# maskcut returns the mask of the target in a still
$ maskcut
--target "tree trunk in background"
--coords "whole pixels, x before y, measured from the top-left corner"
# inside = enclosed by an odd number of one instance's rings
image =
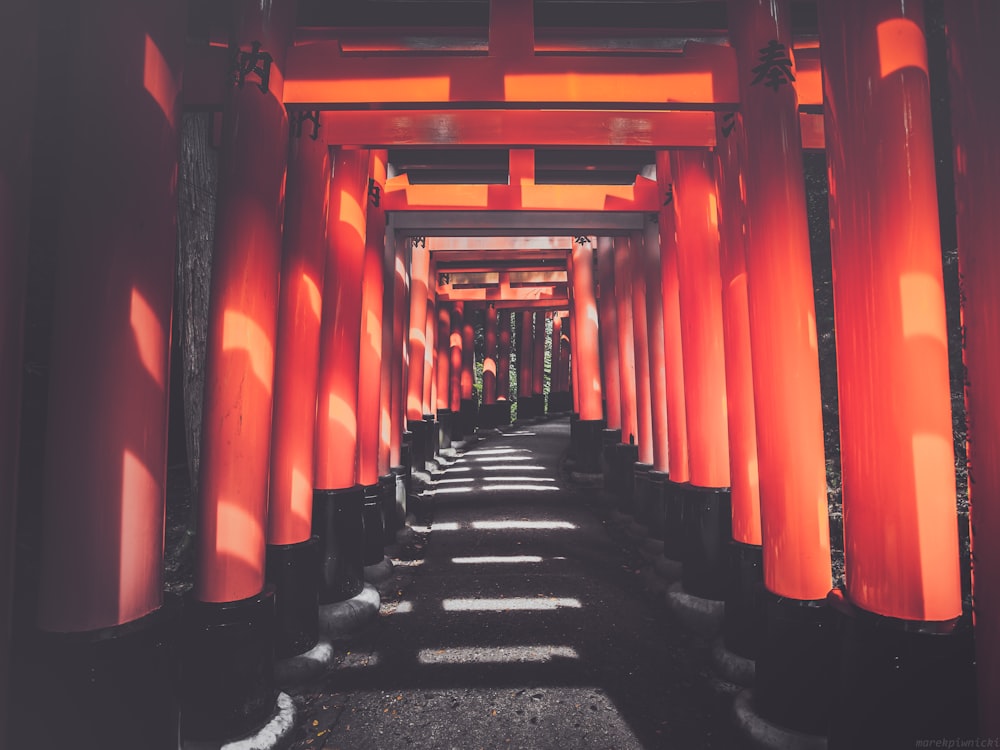
[[[212,146],[213,113],[185,113],[182,120],[178,196],[178,252],[176,290],[176,329],[179,333],[179,350],[182,358],[184,415],[188,464],[193,498],[197,498],[201,439],[205,357],[212,258],[214,239],[217,175],[217,152]],[[184,544],[188,545],[197,517],[197,503],[192,503],[189,531]]]

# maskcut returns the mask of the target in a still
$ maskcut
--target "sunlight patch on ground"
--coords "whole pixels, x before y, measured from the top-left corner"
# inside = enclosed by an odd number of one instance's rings
[[[459,564],[481,564],[536,563],[542,562],[543,558],[539,556],[521,555],[513,555],[511,556],[491,556],[469,557],[457,557],[452,559],[452,563]]]
[[[580,600],[573,598],[541,597],[532,598],[528,597],[513,597],[511,598],[485,599],[468,598],[464,599],[445,599],[442,603],[443,609],[447,611],[461,611],[465,612],[488,611],[500,612],[511,611],[549,611],[561,608],[582,608]]]
[[[528,452],[527,449],[511,448],[494,448],[490,449],[480,449],[466,452],[464,455],[469,456],[476,456],[493,455],[514,453],[523,452]]]
[[[515,465],[507,465],[499,464],[495,465],[494,464],[477,467],[484,471],[544,471],[546,467],[535,465],[523,465],[519,464]]]
[[[479,530],[527,529],[534,530],[573,529],[579,528],[575,524],[564,521],[517,521],[502,520],[498,521],[476,521],[471,524],[473,528]]]
[[[532,492],[543,491],[558,491],[559,487],[549,486],[544,486],[529,484],[496,484],[482,487],[480,491],[511,491],[511,490]]]
[[[500,476],[496,477],[484,477],[482,481],[493,482],[517,481],[530,482],[556,482],[554,478],[547,477],[515,476]]]
[[[482,647],[459,647],[436,649],[423,649],[418,654],[418,661],[424,665],[447,664],[517,663],[533,662],[538,663],[549,662],[556,658],[579,659],[579,654],[575,649],[569,646],[539,645],[530,646]]]

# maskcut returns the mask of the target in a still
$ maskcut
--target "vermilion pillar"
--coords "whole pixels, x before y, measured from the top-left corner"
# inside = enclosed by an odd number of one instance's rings
[[[970,729],[955,698],[972,691],[961,680],[971,672],[970,636],[956,628],[962,610],[955,498],[955,481],[946,326],[930,106],[930,91],[922,7],[897,0],[876,0],[863,6],[824,4],[820,15],[824,46],[824,102],[831,119],[826,131],[829,178],[844,516],[846,602],[859,610],[847,613],[846,685],[852,692],[844,701],[854,716],[830,736],[843,746],[856,746],[863,733],[885,744],[903,744],[925,736],[960,734]],[[910,628],[922,622],[951,635],[915,637]],[[888,650],[874,659],[864,651]],[[871,614],[882,616],[884,624],[873,624]],[[943,648],[951,652],[942,666]],[[890,636],[883,628],[896,622]]]
[[[518,332],[518,419],[534,416],[531,399],[532,393],[534,341],[533,316],[530,310],[520,312],[520,324]]]
[[[511,335],[511,314],[509,310],[499,309],[499,318],[498,350],[497,371],[497,402],[507,402],[506,411],[499,417],[505,424],[510,422],[509,404],[510,400],[510,357]]]
[[[380,435],[378,459],[378,470],[381,482],[389,473],[391,462],[392,438],[393,421],[392,412],[394,377],[401,373],[398,355],[394,342],[395,321],[397,314],[395,303],[395,275],[396,241],[394,231],[387,227],[384,233],[382,264],[384,285],[382,313],[382,338],[380,416]]]
[[[437,406],[437,385],[436,381],[438,316],[436,296],[436,267],[432,258],[429,267],[427,281],[427,293],[425,327],[424,387],[423,398],[425,419],[436,414]]]
[[[568,311],[560,315],[563,322],[562,327],[560,349],[560,389],[565,392],[569,393],[571,389],[570,365],[571,348],[569,336],[570,330],[569,315]]]
[[[406,413],[408,426],[412,431],[414,423],[422,421],[425,412],[424,379],[425,360],[428,281],[430,255],[423,242],[413,241],[411,253],[409,300],[410,304],[409,319],[408,346],[409,351]]]
[[[580,435],[578,461],[585,473],[595,473],[595,468],[585,468],[599,466],[601,440],[600,433],[604,426],[602,396],[600,377],[599,329],[594,277],[594,252],[589,238],[574,238],[570,282],[572,287],[576,319],[576,332],[574,358],[579,396],[579,420],[577,425]]]
[[[381,205],[381,193],[386,177],[386,152],[372,151],[367,177],[365,246],[361,290],[361,312],[357,334],[360,338],[358,366],[358,453],[357,482],[366,487],[374,486],[379,479],[378,456],[380,443],[382,338],[383,301],[385,294],[384,266],[385,240],[385,212]]]
[[[453,414],[450,407],[451,383],[451,310],[448,302],[438,302],[436,306],[437,325],[435,333],[436,355],[435,360],[435,387],[434,400],[439,428],[439,448],[450,449],[453,423]]]
[[[631,293],[629,299],[631,310],[636,399],[638,462],[651,466],[653,459],[651,406],[650,401],[650,370],[648,336],[646,321],[646,284],[643,233],[633,232],[627,237],[629,265],[628,272],[632,275]]]
[[[326,258],[326,215],[330,178],[329,149],[322,140],[311,138],[307,131],[293,136],[290,140],[277,338],[267,521],[267,579],[276,586],[278,615],[276,651],[281,657],[309,651],[317,641],[317,590],[315,578],[318,539],[311,542],[314,463],[315,408],[319,367],[321,310]]]
[[[449,350],[450,362],[449,393],[449,407],[454,414],[458,414],[461,408],[462,392],[462,378],[464,359],[462,329],[464,321],[464,303],[456,302],[451,305],[450,316]]]
[[[485,312],[484,334],[485,344],[485,353],[483,369],[483,405],[495,404],[497,397],[497,364],[498,350],[497,314],[494,304],[489,304]]]
[[[8,695],[10,687],[10,649],[15,537],[17,472],[21,407],[22,357],[26,270],[28,254],[28,215],[32,181],[31,176],[32,132],[30,119],[23,114],[33,110],[37,48],[38,11],[35,5],[28,3],[6,3],[0,11],[0,39],[8,57],[18,69],[8,82],[9,94],[19,102],[19,107],[5,107],[0,114],[0,301],[0,426],[0,549],[0,673],[6,676],[0,680],[0,737],[8,736]]]
[[[811,678],[828,670],[830,648],[822,601],[831,584],[829,529],[815,315],[796,88],[790,78],[796,73],[789,51],[792,42],[788,0],[734,0],[728,5],[732,43],[736,51],[747,152],[745,179],[747,200],[747,279],[760,485],[764,578],[769,598],[767,635],[757,662],[756,706],[771,720],[807,731],[821,731],[826,725],[828,681]]]
[[[368,150],[336,149],[334,153],[328,220],[327,247],[327,274],[324,287],[321,326],[320,377],[316,411],[316,455],[313,527],[324,548],[320,597],[322,603],[342,602],[360,593],[363,587],[363,490],[357,483],[359,371],[367,212],[369,205],[368,187],[370,156]]]
[[[756,626],[758,605],[756,591],[762,579],[759,478],[758,474],[746,274],[746,215],[743,171],[746,157],[745,137],[740,114],[717,115],[717,142],[715,166],[720,230],[720,259],[730,463],[732,537],[729,584],[727,588],[724,635],[726,647],[750,659],[756,656],[761,634]]]
[[[644,228],[640,263],[646,283],[646,324],[649,366],[652,460],[655,471],[668,472],[668,449],[666,384],[664,350],[662,289],[661,284],[659,224],[655,221],[647,221]]]
[[[74,126],[63,132],[71,158],[61,164],[59,199],[45,209],[55,228],[48,392],[42,498],[41,543],[37,621],[43,641],[32,649],[47,680],[45,697],[65,706],[77,740],[82,746],[123,747],[141,730],[154,748],[168,748],[171,731],[176,745],[175,696],[169,685],[173,666],[166,646],[171,627],[161,608],[171,314],[177,233],[175,225],[180,73],[183,59],[184,12],[177,4],[109,2],[97,7],[78,8],[66,62],[87,58],[87,75],[67,75],[62,100]],[[9,402],[20,381],[20,330],[27,215],[13,212],[24,209],[30,184],[8,182],[27,178],[27,146],[27,133],[13,126],[12,117],[32,119],[20,100],[0,114],[0,343],[0,415],[0,490],[4,507],[12,499],[17,407]],[[23,45],[36,41],[37,5],[13,2],[0,11],[0,33],[8,60],[13,97],[33,79],[33,59]],[[277,127],[275,151],[283,151],[288,141]],[[260,533],[259,567],[258,594],[262,583],[263,537]]]
[[[668,458],[670,482],[675,485],[685,483],[689,480],[687,431],[686,412],[677,261],[676,225],[673,204],[673,188],[669,152],[657,152],[656,158],[658,187],[665,200],[659,214],[659,231],[661,250],[661,289],[663,309],[663,330],[667,409],[667,424],[669,451]]]
[[[615,296],[617,311],[618,341],[620,374],[619,376],[620,388],[622,444],[635,444],[638,430],[637,421],[635,359],[631,298],[632,290],[632,278],[629,241],[627,237],[616,237],[614,241],[614,272]]]
[[[724,599],[725,563],[731,531],[731,513],[729,499],[729,460],[722,317],[722,307],[716,196],[711,154],[704,149],[671,153],[678,253],[677,257],[690,477],[690,486],[685,493],[683,510],[685,534],[683,586],[688,593],[713,599]]]
[[[382,563],[383,557],[385,519],[380,480],[381,425],[383,380],[382,376],[383,314],[385,291],[385,211],[381,204],[381,194],[386,178],[386,151],[372,150],[370,154],[366,185],[366,214],[365,245],[361,291],[361,314],[357,334],[360,339],[358,366],[358,443],[357,482],[363,487],[364,565],[369,566]]]
[[[994,208],[1000,173],[1000,158],[990,124],[1000,121],[997,98],[986,94],[1000,77],[993,51],[1000,28],[1000,7],[992,3],[975,0],[967,3],[945,5],[951,64],[950,93],[956,189],[959,265],[963,293],[964,361],[966,368],[966,402],[972,547],[974,552],[973,585],[979,704],[979,736],[1000,736],[1000,719],[993,707],[1000,704],[1000,550],[994,542],[1000,532],[1000,433],[995,429],[1000,422],[1000,394],[989,384],[998,370],[997,330],[1000,319],[1000,264],[992,246],[1000,233],[1000,218]]]
[[[473,312],[471,308],[466,308],[463,313],[462,326],[462,348],[463,354],[461,378],[461,398],[464,403],[471,405],[474,397],[475,339],[475,334]]]
[[[614,242],[611,237],[602,236],[597,239],[597,267],[599,292],[601,347],[603,362],[603,390],[607,430],[618,432],[616,443],[621,440],[622,416],[619,353],[619,342],[614,271],[615,267]]]
[[[544,394],[544,375],[546,340],[546,328],[547,312],[537,310],[534,314],[534,326],[535,334],[533,343],[534,347],[532,355],[532,388],[533,408],[536,416],[541,416],[545,413]]]
[[[569,316],[570,329],[569,333],[570,345],[570,366],[569,379],[571,388],[573,405],[573,414],[579,419],[579,385],[578,370],[575,363],[575,354],[572,348],[576,346],[577,325],[578,317],[572,283],[568,287],[568,293],[570,309]],[[567,267],[568,277],[571,281],[573,277],[573,258],[572,252],[567,260]]]
[[[386,235],[392,240],[387,255],[387,268],[393,289],[391,339],[391,354],[387,357],[391,387],[389,410],[390,429],[389,452],[389,469],[394,477],[393,504],[393,513],[388,520],[387,532],[390,544],[396,532],[403,526],[407,513],[407,495],[414,458],[414,434],[407,432],[407,411],[409,360],[407,345],[410,306],[408,296],[410,287],[408,250],[409,238],[399,237],[393,230]]]

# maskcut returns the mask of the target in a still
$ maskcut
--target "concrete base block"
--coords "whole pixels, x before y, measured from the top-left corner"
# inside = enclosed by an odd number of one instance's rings
[[[334,653],[331,643],[324,641],[320,641],[310,650],[304,653],[287,658],[276,660],[274,665],[275,681],[279,687],[293,687],[306,683],[319,677],[329,668],[333,661]]]
[[[737,695],[733,702],[733,709],[736,725],[739,731],[752,747],[762,750],[827,750],[828,742],[826,737],[802,733],[772,724],[761,717],[754,708],[752,690],[746,689]]]
[[[725,681],[748,688],[753,686],[755,679],[755,661],[728,650],[725,646],[724,640],[720,637],[715,640],[712,649],[712,663],[717,675]]]
[[[344,637],[358,630],[376,618],[380,609],[381,601],[379,593],[375,587],[366,583],[362,591],[354,597],[345,601],[322,605],[319,609],[319,620],[321,637],[332,639]]]
[[[180,745],[180,750],[273,750],[286,747],[290,744],[295,724],[297,711],[292,699],[287,693],[279,693],[276,702],[275,711],[270,720],[260,729],[251,735],[231,740],[221,741],[183,741]]]
[[[377,585],[391,578],[393,574],[393,565],[387,556],[384,556],[382,561],[378,563],[364,567],[364,580],[369,584]]]
[[[671,612],[683,626],[691,632],[709,638],[716,636],[721,632],[723,622],[725,605],[723,601],[706,599],[685,592],[680,582],[676,582],[667,589],[667,603]]]

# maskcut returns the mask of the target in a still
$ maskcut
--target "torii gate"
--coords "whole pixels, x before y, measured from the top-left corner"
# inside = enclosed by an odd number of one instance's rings
[[[342,39],[295,38],[293,2],[236,3],[237,37],[183,51],[181,14],[167,1],[139,12],[123,0],[83,14],[81,40],[106,40],[88,75],[71,81],[72,100],[102,103],[75,111],[74,138],[103,133],[65,164],[58,226],[60,250],[53,323],[40,627],[50,633],[150,632],[163,626],[160,580],[170,305],[169,285],[176,161],[161,145],[175,140],[181,106],[221,110],[221,170],[208,361],[200,565],[189,612],[191,661],[230,647],[215,625],[268,620],[269,595],[264,587],[268,516],[295,518],[299,537],[313,528],[289,496],[268,496],[273,453],[272,404],[280,396],[275,367],[285,307],[279,300],[281,249],[298,243],[281,222],[310,194],[329,189],[331,258],[350,272],[305,292],[317,329],[343,332],[325,339],[318,365],[322,411],[316,442],[327,446],[342,433],[363,444],[340,464],[327,449],[306,491],[352,494],[361,474],[367,485],[385,469],[386,432],[358,420],[387,397],[357,382],[364,358],[360,333],[401,344],[406,278],[394,285],[392,317],[376,316],[379,258],[407,267],[402,237],[529,235],[612,237],[613,256],[638,258],[613,280],[624,284],[655,242],[648,214],[659,219],[664,369],[679,368],[686,387],[655,406],[649,325],[631,328],[636,361],[645,347],[647,395],[623,404],[654,467],[686,487],[683,508],[712,507],[732,488],[732,539],[759,552],[768,596],[769,630],[759,653],[758,708],[777,722],[816,730],[819,704],[798,678],[820,669],[830,573],[815,327],[801,179],[801,148],[826,148],[830,165],[848,564],[847,591],[833,598],[856,652],[841,692],[851,708],[834,728],[848,747],[863,726],[867,689],[908,688],[881,720],[886,737],[947,697],[948,682],[899,684],[871,655],[916,649],[914,672],[933,660],[932,650],[963,652],[954,516],[946,350],[921,9],[900,1],[820,2],[821,46],[795,47],[785,1],[729,0],[731,45],[691,43],[676,54],[620,58],[585,54],[536,55],[531,0],[492,0],[487,55],[363,56],[345,54]],[[948,6],[955,65],[956,156],[962,237],[990,237],[994,211],[966,211],[978,193],[995,191],[996,155],[988,134],[997,113],[982,92],[996,73],[984,64],[1000,23],[992,3],[972,1]],[[996,420],[991,396],[969,390],[977,549],[977,639],[982,729],[994,733],[1000,659],[1000,588],[991,540],[997,533]],[[384,149],[399,145],[511,147],[511,185],[433,189],[384,176]],[[534,184],[531,151],[546,144],[656,149],[656,182],[639,177],[633,188]],[[581,367],[574,369],[578,414],[591,423],[600,372],[596,309],[590,243],[573,243],[567,287],[576,313],[569,320]],[[207,673],[202,696],[186,696],[191,731],[241,731],[271,710],[273,686],[228,674],[218,683]],[[963,265],[971,275],[966,311],[969,382],[990,383],[996,306],[996,262],[985,248],[963,239]],[[334,146],[334,180],[322,179],[327,148],[298,148],[299,172],[322,178],[284,193],[289,113],[302,125],[314,111],[321,146]],[[20,190],[0,192],[2,259],[17,271],[27,254]],[[3,180],[23,180],[26,120],[3,116]],[[119,232],[122,210],[87,189],[109,165],[119,179],[121,205],[149,207],[148,219]],[[30,65],[36,52],[19,42],[38,22],[18,7],[0,26],[14,53]],[[619,329],[657,309],[647,289],[631,308],[616,297]],[[267,646],[252,628],[244,663],[265,674]],[[655,450],[683,431],[687,467]],[[759,482],[734,461],[753,439]],[[5,321],[22,317],[17,284],[3,299]],[[402,413],[401,367],[395,363],[388,399]],[[98,280],[110,303],[96,306],[81,278]],[[17,392],[19,373],[3,370],[3,393]],[[718,300],[691,293],[706,281],[720,290]],[[711,588],[711,559],[704,577],[684,584]],[[0,481],[14,487],[15,469],[4,464]],[[15,444],[17,416],[1,421]],[[380,245],[385,220],[397,237]],[[729,409],[720,407],[723,367]],[[677,242],[662,231],[673,221]],[[373,184],[385,201],[371,203]]]

